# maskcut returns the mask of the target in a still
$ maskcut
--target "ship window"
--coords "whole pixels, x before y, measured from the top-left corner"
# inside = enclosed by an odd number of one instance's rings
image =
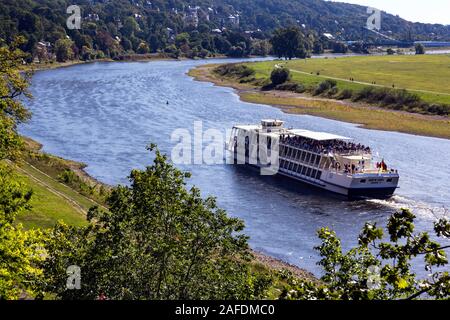
[[[311,154],[309,153],[307,153],[305,162],[307,162],[308,163],[310,159]]]
[[[311,175],[311,168],[308,168],[306,175],[309,176]]]
[[[289,148],[288,155],[288,157],[291,157],[292,155],[293,149],[291,148]]]
[[[283,168],[284,162],[286,160],[281,159],[280,162],[280,168]]]
[[[294,164],[293,171],[296,172],[298,168],[298,164]]]
[[[301,171],[303,167],[302,165],[299,165],[297,169],[297,173],[301,174]]]
[[[280,145],[279,154],[281,156],[283,156],[284,146],[282,145]]]
[[[387,179],[387,182],[392,182],[392,178],[388,178],[390,179]]]
[[[285,169],[287,169],[289,164],[288,160],[287,162],[286,160],[285,163],[283,167]]]
[[[362,179],[361,178],[360,183],[366,183],[366,179]]]
[[[297,151],[297,149],[293,149],[292,156],[293,159],[295,159]]]
[[[307,168],[308,167],[303,166],[302,171],[302,175],[305,175]]]
[[[311,177],[314,178],[316,177],[317,170],[313,169],[312,172]]]
[[[320,179],[322,173],[319,169],[316,174],[316,179]]]
[[[301,161],[304,162],[305,158],[306,152],[302,152],[301,155]]]
[[[289,168],[287,169],[292,170],[293,166],[293,164],[291,161],[289,164]]]
[[[312,165],[315,161],[315,157],[317,157],[313,154],[312,154],[310,159],[310,163],[312,163]]]
[[[318,166],[320,162],[320,156],[317,156],[316,158],[315,165]]]

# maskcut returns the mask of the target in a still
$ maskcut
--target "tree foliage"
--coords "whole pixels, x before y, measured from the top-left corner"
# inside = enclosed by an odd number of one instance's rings
[[[166,157],[157,150],[154,164],[142,171],[134,169],[130,176],[131,186],[117,186],[108,200],[109,212],[94,208],[89,212],[90,226],[83,228],[73,228],[61,224],[53,231],[47,249],[49,256],[43,266],[46,277],[49,281],[47,289],[64,299],[96,299],[100,294],[112,299],[248,299],[262,297],[269,281],[251,273],[247,262],[250,258],[246,236],[242,235],[243,223],[239,219],[228,217],[224,211],[218,208],[214,198],[203,199],[197,188],[185,189],[185,174],[166,161]],[[81,266],[81,290],[66,290],[66,268],[70,265]]]
[[[16,216],[26,209],[32,193],[24,184],[17,181],[17,177],[11,172],[11,168],[4,164],[0,163],[0,300],[5,299],[15,299],[27,297],[35,297],[41,294],[41,286],[43,279],[43,273],[39,265],[44,259],[44,241],[43,232],[36,230],[24,231],[21,225],[15,223]]]
[[[279,68],[274,68],[272,72],[270,78],[273,85],[279,85],[284,83],[290,79],[290,71],[288,68],[284,67],[277,67]]]
[[[415,47],[415,53],[418,55],[425,54],[425,48],[423,44],[419,43],[420,44],[416,44]]]
[[[38,46],[41,41],[50,42],[49,51],[54,51],[56,41],[69,37],[74,43],[73,47],[75,58],[87,58],[82,53],[83,45],[99,55],[116,59],[137,51],[141,42],[146,42],[152,52],[164,52],[173,45],[189,56],[207,51],[209,55],[220,54],[252,54],[252,41],[270,40],[274,30],[294,26],[300,27],[310,41],[323,44],[326,49],[331,48],[322,33],[330,33],[339,41],[362,39],[368,36],[362,27],[366,24],[367,16],[366,7],[333,2],[312,0],[293,1],[285,0],[198,0],[194,3],[186,0],[169,1],[163,0],[137,0],[79,1],[82,15],[81,30],[68,30],[65,24],[67,17],[66,8],[74,3],[68,0],[25,1],[0,1],[0,37],[9,43],[20,34],[27,40],[20,48],[30,54],[27,61],[31,61],[35,56],[41,61],[46,60]],[[391,36],[400,40],[427,40],[446,41],[450,40],[450,26],[432,24],[412,23],[395,16],[382,12],[383,32],[389,31]],[[175,44],[175,38],[182,33],[189,33],[189,42],[180,47]],[[197,24],[190,19],[189,6],[199,6]],[[264,55],[265,47],[256,46],[253,52],[261,50]],[[232,18],[239,14],[239,23],[235,23]],[[246,47],[242,46],[242,39],[237,38],[245,38]],[[320,52],[318,44],[315,51]],[[305,47],[307,52],[313,48]]]
[[[273,49],[274,54],[280,58],[282,57],[286,59],[299,58],[306,58],[308,54],[306,47],[309,46],[304,36],[301,32],[299,28],[295,27],[287,27],[289,28],[275,30],[271,42]]]
[[[450,245],[442,245],[432,239],[426,231],[419,234],[414,234],[414,221],[415,217],[408,209],[403,209],[391,215],[386,227],[390,241],[384,241],[383,230],[372,223],[366,223],[359,236],[359,245],[347,252],[343,252],[340,240],[333,231],[324,227],[317,232],[323,243],[316,248],[319,252],[322,258],[318,263],[323,269],[324,273],[321,279],[323,284],[319,286],[315,286],[310,283],[293,283],[283,292],[282,298],[295,299],[347,299],[351,300],[374,299],[406,299],[425,298],[448,299],[450,295],[450,273],[445,268],[448,264],[448,259],[445,251]],[[446,241],[450,240],[450,222],[446,219],[440,219],[433,224],[436,237],[441,237]],[[423,258],[426,270],[431,276],[420,280],[413,270],[411,260]]]
[[[67,39],[58,39],[55,44],[55,50],[56,60],[59,62],[65,62],[69,60],[73,59],[73,52],[72,47],[73,43],[71,40]]]
[[[9,46],[0,42],[0,160],[6,158],[14,158],[18,156],[18,151],[21,144],[21,140],[16,131],[17,124],[28,120],[30,116],[30,112],[21,103],[20,98],[31,98],[30,94],[27,90],[31,73],[20,73],[20,67],[27,55],[18,48],[25,40],[21,37],[17,37]]]

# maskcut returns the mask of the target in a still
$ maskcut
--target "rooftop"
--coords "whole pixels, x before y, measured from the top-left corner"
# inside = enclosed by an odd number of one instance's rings
[[[287,130],[287,133],[306,138],[319,141],[338,140],[352,140],[352,138],[350,138],[338,135],[328,133],[324,132],[318,132],[306,130],[298,129],[290,129],[292,130]]]

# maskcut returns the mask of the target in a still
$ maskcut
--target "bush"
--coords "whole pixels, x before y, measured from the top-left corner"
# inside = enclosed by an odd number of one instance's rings
[[[341,100],[350,99],[351,99],[353,95],[353,91],[350,89],[346,89],[342,90],[337,96],[337,99]]]
[[[245,65],[241,64],[224,64],[226,65],[221,65],[214,69],[215,70],[213,71],[222,76],[234,77],[239,78],[244,78],[252,76],[255,74],[255,70]]]
[[[332,88],[328,90],[325,94],[326,96],[332,98],[330,97],[334,97],[338,94],[338,90],[339,91],[337,87],[332,87]]]
[[[290,82],[286,82],[288,83],[281,84],[276,86],[275,89],[283,91],[290,91],[298,93],[302,93],[305,92],[305,87],[301,84]]]
[[[417,55],[424,54],[425,54],[425,49],[424,45],[419,43],[420,44],[416,44],[415,49],[415,51]]]
[[[392,48],[388,48],[387,50],[387,54],[390,55],[394,55],[395,53],[395,52]]]
[[[273,85],[279,85],[284,83],[290,79],[290,70],[287,68],[283,67],[281,68],[275,68],[271,73],[271,74],[270,78]]]
[[[232,47],[231,47],[227,55],[231,57],[237,57],[235,58],[244,57],[246,55],[245,51],[242,47],[238,46],[234,46]]]
[[[450,114],[450,105],[440,104],[429,104],[421,100],[420,96],[403,89],[402,90],[386,88],[365,87],[353,94],[352,99],[354,101],[364,101],[370,103],[377,103],[384,107],[396,110],[400,110],[417,113],[447,116]],[[342,97],[343,93],[338,96]]]
[[[74,181],[79,179],[72,170],[66,169],[58,176],[58,179],[63,183],[69,185],[73,183]]]
[[[319,95],[335,87],[336,87],[337,83],[336,81],[331,79],[327,79],[319,84],[315,89],[313,92],[313,95]]]

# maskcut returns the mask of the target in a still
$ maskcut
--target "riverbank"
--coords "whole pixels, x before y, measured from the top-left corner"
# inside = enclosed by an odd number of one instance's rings
[[[304,114],[342,121],[358,124],[362,127],[369,129],[392,131],[427,136],[450,139],[450,120],[448,117],[425,115],[385,109],[364,103],[313,97],[305,93],[298,93],[274,90],[268,91],[261,91],[259,86],[248,83],[241,83],[235,79],[227,77],[222,77],[212,71],[218,64],[210,64],[208,65],[202,65],[190,70],[188,75],[199,81],[211,82],[219,86],[235,88],[242,101],[253,103],[270,105],[279,108],[284,112],[294,114]]]
[[[181,59],[172,58],[166,55],[141,55],[136,54],[132,55],[124,56],[122,57],[124,58],[116,60],[108,58],[97,59],[84,61],[85,60],[69,60],[65,62],[49,61],[42,63],[34,63],[24,65],[22,69],[24,71],[38,71],[55,69],[60,68],[68,67],[81,64],[86,64],[98,62],[127,62],[140,61],[144,62],[149,61],[153,61],[172,60],[176,61]]]
[[[64,62],[50,61],[43,63],[35,63],[27,64],[22,67],[22,71],[39,71],[55,69],[68,67],[81,64],[88,64],[98,62],[141,62],[164,61],[180,61],[190,59],[185,57],[173,58],[168,55],[164,54],[147,54],[143,55],[137,54],[131,55],[125,55],[118,59],[113,59],[107,58],[90,60],[86,61],[80,60],[71,60]],[[211,59],[228,58],[224,55],[215,55],[217,56],[204,58],[206,60]]]

